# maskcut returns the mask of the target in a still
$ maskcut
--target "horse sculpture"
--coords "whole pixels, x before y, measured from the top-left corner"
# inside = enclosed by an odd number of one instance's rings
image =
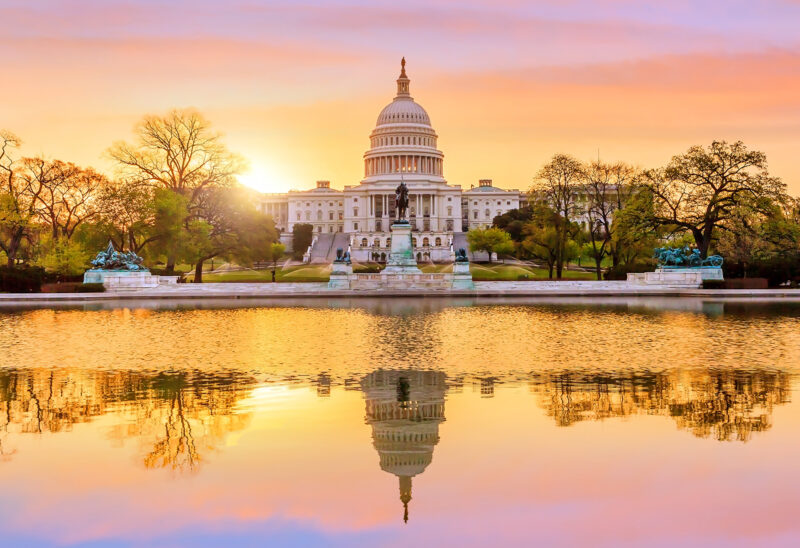
[[[653,255],[658,261],[659,267],[672,268],[682,267],[687,268],[712,267],[718,268],[722,266],[723,262],[723,258],[718,255],[713,255],[703,259],[699,250],[695,248],[691,249],[687,246],[680,248],[656,248]]]
[[[406,220],[405,219],[409,203],[408,188],[403,181],[397,187],[395,193],[395,204],[398,216],[398,221]]]

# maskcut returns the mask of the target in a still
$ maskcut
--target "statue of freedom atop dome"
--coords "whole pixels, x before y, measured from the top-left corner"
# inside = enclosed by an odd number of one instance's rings
[[[409,203],[408,189],[403,180],[396,188],[395,195],[395,205],[398,216],[398,221],[404,221],[405,219]]]

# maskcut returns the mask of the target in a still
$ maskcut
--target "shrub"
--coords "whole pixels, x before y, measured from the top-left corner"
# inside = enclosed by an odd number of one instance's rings
[[[743,278],[762,278],[766,279],[769,287],[776,287],[788,283],[794,283],[800,276],[800,258],[795,254],[790,254],[785,256],[775,257],[754,262],[744,266],[739,263],[725,263],[722,268],[726,279]]]
[[[75,287],[75,293],[85,293],[104,292],[106,287],[101,283],[83,283]]]
[[[654,271],[657,265],[651,261],[638,261],[633,263],[621,264],[607,270],[604,275],[605,280],[627,280],[627,273],[635,273],[650,272]]]
[[[14,267],[0,266],[0,292],[23,293],[40,292],[42,284],[45,279],[45,269],[41,267],[22,266]]]
[[[353,273],[379,273],[382,269],[382,265],[375,263],[361,263],[353,266]]]

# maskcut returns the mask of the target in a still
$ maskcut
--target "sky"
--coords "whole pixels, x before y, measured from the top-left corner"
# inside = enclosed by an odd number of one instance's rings
[[[105,152],[114,141],[132,139],[134,126],[143,115],[164,113],[173,108],[197,108],[210,120],[230,149],[246,157],[251,167],[241,181],[265,192],[312,188],[316,180],[327,179],[336,188],[358,183],[363,176],[362,157],[379,111],[394,97],[400,57],[406,56],[412,96],[427,110],[440,139],[448,182],[468,188],[482,178],[491,178],[498,187],[527,189],[539,168],[556,153],[568,153],[582,160],[625,161],[643,167],[657,167],[694,144],[708,144],[713,140],[743,140],[749,147],[767,152],[771,173],[781,177],[796,196],[800,193],[800,0],[677,0],[654,2],[627,0],[479,0],[331,1],[327,2],[243,0],[1,0],[0,9],[0,128],[15,132],[24,142],[21,153],[68,160],[111,172],[113,167]]]

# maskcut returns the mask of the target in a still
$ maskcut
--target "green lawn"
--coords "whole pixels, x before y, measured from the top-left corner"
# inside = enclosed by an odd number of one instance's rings
[[[470,270],[474,279],[478,281],[515,281],[523,279],[525,275],[532,280],[548,279],[547,269],[535,268],[522,265],[500,264],[477,264],[471,263]],[[297,265],[277,270],[276,277],[278,282],[328,282],[331,265]],[[208,283],[263,282],[271,282],[271,272],[267,270],[248,270],[213,273],[204,272],[203,281]],[[419,267],[424,273],[452,272],[452,264],[424,264]],[[595,279],[594,273],[588,272],[565,271],[563,279],[578,279],[591,280]],[[192,281],[193,275],[187,275],[187,281]]]
[[[548,279],[548,271],[545,269],[531,267],[522,265],[489,264],[477,264],[471,263],[470,270],[474,280],[479,281],[516,281],[522,279],[524,275],[533,280],[540,279]],[[570,271],[564,270],[562,279],[591,280],[596,279],[594,273]]]
[[[279,282],[325,282],[329,280],[330,265],[299,265],[277,270],[275,279]],[[214,273],[204,273],[203,281],[208,283],[249,282],[253,283],[262,282],[272,282],[271,271],[267,270],[249,270]],[[194,276],[188,275],[186,281],[191,281]]]

